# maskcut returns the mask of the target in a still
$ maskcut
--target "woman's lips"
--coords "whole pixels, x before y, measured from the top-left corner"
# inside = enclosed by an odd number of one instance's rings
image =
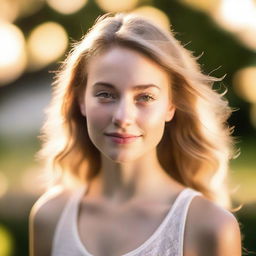
[[[133,142],[137,140],[137,139],[142,136],[140,136],[129,134],[110,133],[109,133],[105,134],[105,135],[110,138],[112,142],[119,144],[125,144]]]

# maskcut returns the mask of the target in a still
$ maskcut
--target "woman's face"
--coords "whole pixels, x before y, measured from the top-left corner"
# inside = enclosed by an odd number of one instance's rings
[[[156,147],[162,138],[166,121],[170,121],[172,119],[175,109],[169,99],[170,81],[169,75],[157,64],[139,52],[123,47],[115,46],[100,54],[92,58],[87,66],[88,78],[84,97],[80,104],[81,112],[86,117],[89,136],[93,143],[103,155],[116,162],[123,163],[134,161],[139,158],[156,151]]]

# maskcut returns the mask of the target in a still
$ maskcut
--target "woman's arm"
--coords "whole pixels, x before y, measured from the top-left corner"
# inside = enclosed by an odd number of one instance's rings
[[[204,241],[201,245],[201,251],[204,252],[208,251],[207,255],[212,256],[241,256],[241,238],[240,233],[239,226],[237,221],[233,215],[221,214],[216,213],[216,216],[205,216],[205,218],[214,219],[209,225],[208,230],[206,228],[206,233]],[[201,253],[200,253],[200,255],[206,255]]]
[[[193,239],[195,251],[192,255],[201,256],[242,256],[241,241],[241,237],[239,225],[236,219],[233,214],[226,210],[220,207],[208,200],[204,198],[200,197],[196,197],[192,202],[191,207],[188,218],[187,225],[187,230],[192,229],[194,230],[189,234],[194,237]],[[184,256],[191,255],[188,251]]]
[[[52,243],[54,235],[55,228],[64,206],[67,199],[67,193],[60,188],[54,188],[42,195],[37,201],[32,208],[30,213],[29,220],[29,256],[51,256]]]

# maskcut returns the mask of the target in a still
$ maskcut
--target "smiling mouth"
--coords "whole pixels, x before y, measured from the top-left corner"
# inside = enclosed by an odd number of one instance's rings
[[[141,137],[141,136],[134,135],[128,134],[108,133],[110,134],[105,134],[106,136],[110,138],[112,142],[119,144],[124,144],[131,143],[135,141]]]

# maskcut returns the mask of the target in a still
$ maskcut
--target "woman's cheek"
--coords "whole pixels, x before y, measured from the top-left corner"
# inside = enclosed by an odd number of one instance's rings
[[[103,130],[108,124],[111,120],[110,114],[107,108],[94,106],[89,106],[91,107],[87,109],[87,117],[88,127],[89,127],[94,130]]]
[[[141,119],[142,123],[146,124],[151,127],[155,127],[156,126],[158,127],[164,125],[165,121],[165,114],[162,110],[164,109],[162,108],[158,108],[156,109],[149,109],[146,111],[141,115]]]

